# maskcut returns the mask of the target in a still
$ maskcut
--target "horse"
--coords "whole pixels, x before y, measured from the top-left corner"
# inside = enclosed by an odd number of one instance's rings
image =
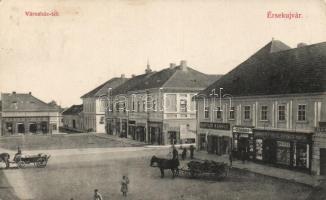
[[[0,156],[0,162],[4,162],[6,164],[6,168],[9,168],[9,164],[10,166],[9,162],[10,156],[8,153],[1,153]]]
[[[151,159],[150,164],[151,167],[154,167],[154,165],[152,164],[156,163],[157,165],[156,167],[159,167],[161,172],[161,178],[164,178],[164,170],[166,169],[170,169],[172,173],[173,177],[171,178],[173,178],[179,174],[179,170],[178,168],[180,164],[178,159],[169,159],[159,158],[155,156],[154,155]]]

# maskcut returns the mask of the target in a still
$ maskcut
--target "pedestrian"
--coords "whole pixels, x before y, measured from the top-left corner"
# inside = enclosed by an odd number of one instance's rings
[[[172,150],[173,159],[172,157],[173,160],[178,159],[178,151],[173,144],[173,152]]]
[[[127,176],[123,176],[122,178],[121,185],[121,192],[122,192],[124,197],[128,196],[127,195],[128,190],[129,178]]]
[[[190,145],[190,159],[193,159],[194,157],[194,149],[195,149],[193,145]]]
[[[98,191],[98,189],[95,189],[94,192],[94,200],[103,200],[102,196]]]
[[[232,150],[229,154],[229,155],[230,168],[232,168],[232,163],[233,159]]]
[[[246,157],[245,159],[246,154],[245,156],[245,150],[243,149],[242,148],[241,153],[242,163],[245,164],[245,161]]]
[[[186,159],[187,149],[185,148],[183,148],[182,155],[182,160],[185,160]]]

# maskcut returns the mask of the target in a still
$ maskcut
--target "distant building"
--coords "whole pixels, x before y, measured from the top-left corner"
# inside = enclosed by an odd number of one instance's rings
[[[193,96],[220,77],[216,75],[208,75],[195,70],[189,67],[185,61],[181,61],[180,65],[171,64],[169,67],[157,72],[153,72],[148,64],[145,73],[138,76],[133,77],[123,84],[113,90],[110,94],[111,109],[107,113],[107,133],[122,137],[127,137],[152,144],[165,144],[194,142],[196,129],[196,113],[195,104],[192,100]]]
[[[85,131],[88,131],[100,133],[105,133],[105,111],[108,103],[106,97],[109,90],[115,88],[123,83],[127,80],[124,76],[125,75],[121,75],[121,77],[117,78],[113,78],[99,86],[87,93],[82,96],[81,98],[83,102],[83,106],[84,122],[83,122]]]
[[[19,93],[14,92],[10,93],[1,93],[1,135],[6,136],[20,134],[40,134],[57,133],[59,125],[59,110],[57,106],[53,106],[46,103],[40,100],[35,97],[30,93]]]
[[[227,154],[233,151],[234,156],[240,159],[247,159],[261,163],[271,164],[292,169],[296,169],[319,174],[319,169],[322,165],[326,174],[326,140],[319,136],[320,142],[316,143],[312,139],[316,128],[322,122],[326,122],[326,42],[312,45],[307,45],[292,49],[278,40],[273,40],[249,58],[197,95],[198,116],[197,143],[199,149],[218,155]]]
[[[66,129],[76,131],[82,131],[84,130],[83,119],[83,106],[82,104],[80,105],[74,105],[62,112],[63,123],[63,127]]]

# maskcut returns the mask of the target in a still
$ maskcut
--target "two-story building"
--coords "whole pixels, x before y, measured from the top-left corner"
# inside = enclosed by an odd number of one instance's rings
[[[113,89],[125,82],[127,80],[124,75],[121,75],[121,77],[116,77],[111,79],[104,83],[87,93],[82,96],[81,97],[81,98],[83,102],[83,126],[85,131],[100,133],[105,133],[105,112],[108,104],[107,99],[108,90]]]
[[[112,91],[112,111],[106,116],[113,116],[112,118],[108,117],[108,121],[109,133],[119,134],[123,137],[130,137],[136,140],[142,141],[153,144],[163,144],[195,142],[196,120],[196,114],[195,103],[191,100],[198,92],[216,80],[220,76],[214,75],[210,75],[204,74],[189,67],[185,61],[181,61],[180,66],[171,63],[169,67],[157,72],[152,72],[148,65],[145,74],[134,77]]]
[[[21,134],[47,134],[58,133],[59,125],[59,107],[50,105],[40,100],[35,97],[30,93],[19,93],[14,92],[10,93],[1,93],[1,136],[7,136]]]
[[[291,48],[279,41],[273,40],[256,53],[203,91],[196,97],[198,109],[198,126],[197,133],[199,149],[206,150],[210,153],[214,153],[219,155],[226,154],[232,151],[236,157],[274,165],[303,170],[308,172],[315,171],[312,167],[313,157],[312,153],[313,137],[315,130],[319,123],[326,121],[326,43],[307,45],[300,44],[297,48]]]

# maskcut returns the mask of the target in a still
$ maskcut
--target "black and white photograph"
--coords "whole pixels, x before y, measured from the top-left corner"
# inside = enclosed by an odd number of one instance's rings
[[[0,200],[326,200],[326,0],[137,0],[0,0]]]

